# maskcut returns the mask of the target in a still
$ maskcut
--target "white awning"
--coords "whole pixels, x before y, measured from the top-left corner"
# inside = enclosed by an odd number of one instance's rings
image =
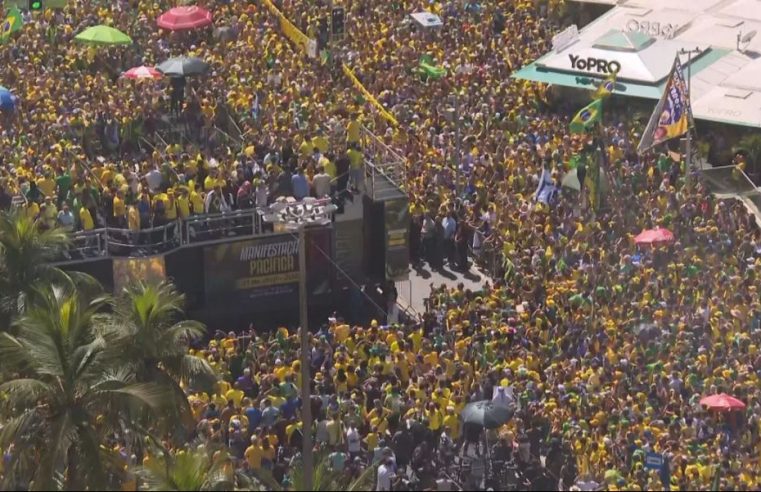
[[[430,12],[424,11],[411,14],[411,17],[419,24],[424,27],[437,27],[443,25],[441,18],[437,15]]]

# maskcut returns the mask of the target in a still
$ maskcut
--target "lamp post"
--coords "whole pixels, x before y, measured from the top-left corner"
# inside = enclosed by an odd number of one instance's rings
[[[307,270],[306,260],[307,252],[306,244],[307,240],[306,228],[310,226],[325,226],[331,223],[336,207],[330,204],[320,208],[314,208],[318,204],[313,200],[308,204],[306,199],[302,202],[275,209],[275,205],[270,207],[270,213],[264,216],[263,221],[282,224],[286,231],[294,235],[298,233],[299,251],[299,296],[301,367],[301,412],[303,441],[302,456],[303,473],[304,481],[303,486],[305,490],[312,490],[313,486],[314,465],[312,437],[311,392],[311,362],[310,333],[308,327],[308,303]],[[304,215],[311,217],[308,221],[304,222]],[[304,213],[311,206],[311,211]],[[298,208],[301,213],[296,212]]]
[[[305,490],[311,491],[313,480],[313,455],[312,432],[311,397],[311,377],[310,372],[311,361],[310,336],[308,328],[308,299],[306,269],[306,236],[304,224],[298,227],[299,237],[299,293],[301,364],[301,389],[302,407],[301,411],[303,443],[302,455],[304,483]]]

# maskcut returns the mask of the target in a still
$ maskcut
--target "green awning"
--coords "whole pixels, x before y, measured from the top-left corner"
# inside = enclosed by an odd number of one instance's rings
[[[557,71],[541,67],[535,62],[513,73],[510,77],[519,79],[545,83],[575,88],[592,91],[596,90],[598,86],[605,78],[600,78]],[[663,85],[655,86],[639,83],[629,82],[617,80],[614,93],[618,95],[655,99],[659,99],[663,90]]]
[[[594,91],[605,78],[572,73],[549,68],[543,66],[542,60],[551,55],[551,52],[510,75],[513,78]],[[657,85],[617,79],[614,94],[618,96],[626,96],[653,99],[659,99],[663,92],[666,80]],[[731,50],[718,48],[711,48],[704,54],[692,62],[691,73],[694,76],[724,56],[731,52]]]

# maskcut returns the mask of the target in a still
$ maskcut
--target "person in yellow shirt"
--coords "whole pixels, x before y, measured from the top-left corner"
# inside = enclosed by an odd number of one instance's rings
[[[176,196],[177,212],[179,218],[184,219],[190,216],[190,203],[188,191],[187,187],[181,186],[179,189],[179,193],[177,197]]]
[[[126,217],[127,213],[125,199],[123,190],[117,190],[114,196],[112,209],[113,211],[113,221],[115,226],[118,227],[124,228],[126,224]]]
[[[139,212],[136,206],[130,204],[128,211],[128,227],[132,235],[131,240],[133,244],[139,244],[141,224]]]
[[[250,438],[251,445],[245,450],[244,455],[248,468],[252,470],[260,470],[262,467],[262,458],[264,454],[262,449],[259,443],[259,438],[255,435]]]
[[[34,220],[37,218],[40,212],[40,208],[38,203],[31,200],[27,202],[26,209],[26,215],[29,219]]]
[[[329,149],[329,143],[327,138],[323,134],[318,134],[312,138],[312,147],[318,149],[320,153],[324,155]]]
[[[87,207],[81,207],[79,211],[79,219],[82,230],[87,231],[94,229],[94,222],[91,213]]]
[[[178,206],[177,201],[175,197],[175,193],[173,189],[169,188],[166,193],[165,210],[165,216],[168,221],[175,221],[178,216]]]
[[[350,164],[350,176],[352,184],[352,187],[355,191],[364,190],[364,185],[365,172],[364,167],[364,158],[358,144],[350,143],[346,153]]]
[[[197,215],[204,214],[205,210],[204,205],[204,198],[202,194],[200,184],[196,184],[194,188],[190,193],[189,198],[191,209],[192,214]]]
[[[361,125],[356,114],[355,114],[352,119],[348,124],[346,129],[347,137],[347,143],[359,143],[360,139],[361,131]]]
[[[237,389],[231,388],[224,395],[227,400],[232,400],[236,408],[240,408],[242,399],[245,396],[243,391]]]
[[[43,178],[37,180],[37,185],[41,192],[46,196],[54,196],[56,193],[56,181],[52,177],[50,171],[46,171]]]

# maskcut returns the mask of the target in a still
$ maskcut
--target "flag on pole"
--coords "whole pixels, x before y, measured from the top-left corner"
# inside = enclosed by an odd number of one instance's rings
[[[613,92],[615,88],[616,82],[617,72],[612,72],[598,87],[594,94],[593,99],[603,99],[610,96]]]
[[[671,139],[683,136],[694,126],[688,92],[681,64],[677,55],[671,73],[667,81],[664,92],[653,113],[643,134],[637,150],[640,155],[657,145]]]
[[[570,124],[570,129],[572,133],[584,133],[594,126],[595,124],[601,120],[602,110],[602,99],[595,99],[595,100],[583,108],[575,115]]]
[[[9,38],[11,34],[21,29],[23,21],[20,11],[15,5],[9,9],[8,14],[0,29],[0,44],[4,44]]]

